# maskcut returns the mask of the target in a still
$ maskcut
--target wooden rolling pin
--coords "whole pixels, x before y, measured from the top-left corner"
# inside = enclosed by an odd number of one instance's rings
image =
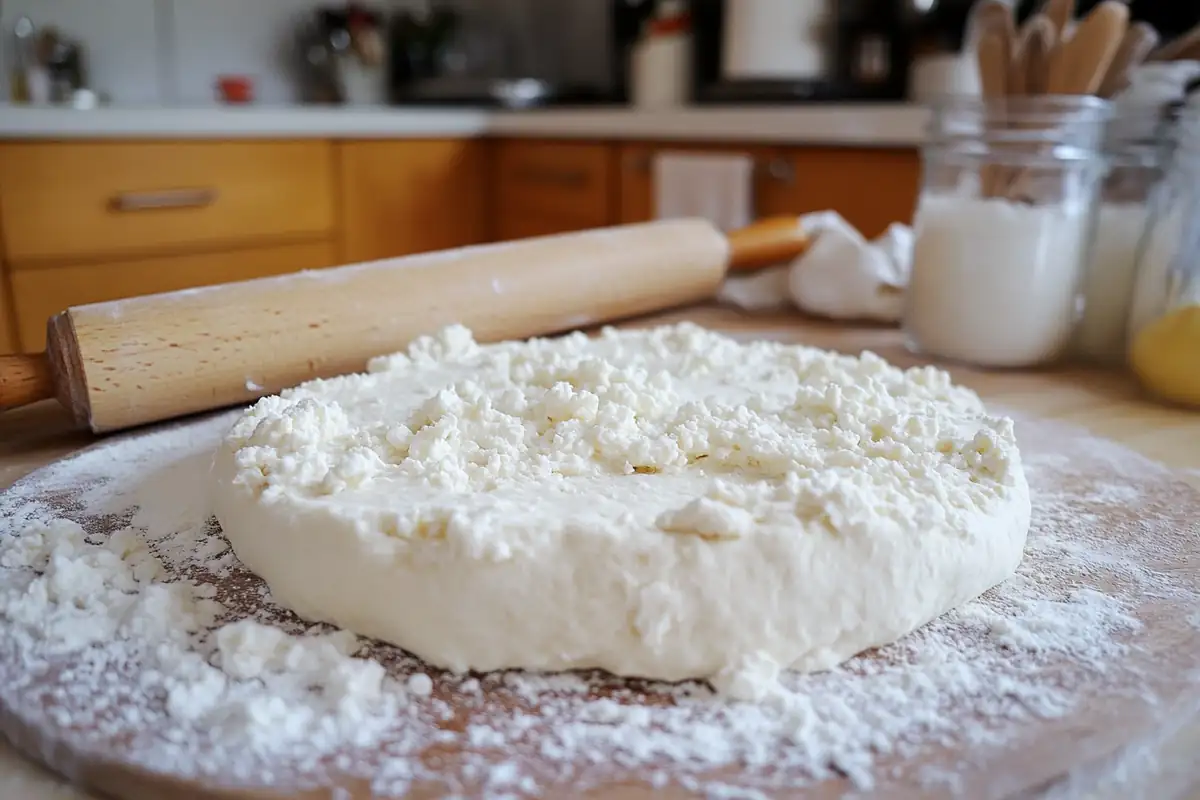
[[[697,301],[712,296],[729,269],[747,269],[786,260],[804,251],[808,243],[796,217],[771,218],[726,236],[705,220],[664,221],[453,250],[74,307],[50,318],[46,353],[0,357],[0,410],[57,397],[79,424],[101,433],[250,401],[308,380],[362,370],[370,357],[403,349],[414,338],[455,322],[469,326],[481,342],[554,333]]]

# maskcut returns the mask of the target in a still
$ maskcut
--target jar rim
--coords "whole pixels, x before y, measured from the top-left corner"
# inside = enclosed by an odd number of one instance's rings
[[[976,95],[942,94],[931,97],[925,105],[934,112],[964,112],[976,111],[984,113],[995,112],[1010,114],[1027,114],[1037,115],[1061,113],[1070,114],[1081,112],[1093,112],[1099,115],[1109,116],[1113,114],[1113,105],[1110,101],[1091,95],[1065,95],[1053,94],[1031,95],[1008,95],[997,97],[983,97]]]

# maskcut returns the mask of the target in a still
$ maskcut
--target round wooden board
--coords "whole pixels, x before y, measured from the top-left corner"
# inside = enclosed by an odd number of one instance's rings
[[[1072,704],[1061,713],[1015,721],[991,716],[964,700],[958,734],[916,740],[892,755],[877,754],[869,771],[879,797],[1025,797],[1076,769],[1111,756],[1200,710],[1200,621],[1192,598],[1149,593],[1128,609],[1143,626],[1124,635],[1128,648],[1103,668],[1062,657],[1035,659],[1022,679],[1070,689]],[[1019,429],[1035,495],[1035,522],[1027,565],[1059,557],[1045,542],[1060,528],[1088,536],[1112,557],[1139,563],[1180,586],[1200,587],[1200,493],[1133,453],[1058,424],[1021,419]],[[272,784],[253,786],[220,773],[190,774],[155,769],[143,754],[141,736],[161,736],[163,729],[102,740],[44,713],[53,678],[49,673],[35,677],[47,692],[10,691],[14,676],[31,683],[15,653],[0,647],[0,728],[21,750],[80,785],[119,798],[263,798],[279,796],[357,798],[373,797],[369,777],[330,770],[319,785],[301,789],[283,767]],[[735,765],[694,773],[668,761],[652,765],[540,763],[537,746],[548,730],[534,726],[526,740],[508,742],[502,758],[515,759],[536,779],[538,796],[617,798],[702,796],[718,785],[729,796],[793,796],[803,785],[806,798],[840,798],[854,789],[846,776],[807,782],[803,774],[767,781]],[[75,499],[85,490],[94,496],[105,479],[104,464],[128,457],[130,446],[160,452],[186,429],[186,447],[158,455],[152,470],[202,470],[229,415],[202,418],[106,440],[73,457],[27,476],[0,499],[0,535],[21,535],[17,521],[31,504],[43,504],[101,538],[128,523],[129,514],[88,515]],[[536,717],[541,709],[508,690],[504,675],[484,676],[482,701],[459,692],[459,678],[433,672],[435,696],[453,712],[434,726],[447,734],[444,742],[429,742],[400,757],[423,764],[422,776],[407,786],[410,797],[493,796],[500,793],[464,772],[464,764],[491,758],[462,735],[466,728],[522,706]],[[261,607],[246,588],[258,580],[239,568],[232,578],[214,579],[219,598],[239,616],[252,615],[293,627],[301,623],[282,609]],[[589,697],[612,696],[624,704],[671,705],[665,688],[588,675]],[[900,665],[910,654],[903,643],[853,659],[840,674],[800,678],[836,691],[837,681]],[[1087,584],[1130,597],[1127,573],[1090,566],[1076,577]],[[411,657],[386,645],[372,645],[369,651],[396,675],[427,669]],[[1096,487],[1126,486],[1136,505],[1097,494]],[[128,494],[131,487],[111,484],[99,490]],[[1038,496],[1038,488],[1053,484],[1054,498]],[[971,732],[986,730],[998,735],[982,740]],[[930,782],[930,774],[954,777]],[[508,786],[512,795],[532,793]],[[668,777],[665,787],[651,779]]]

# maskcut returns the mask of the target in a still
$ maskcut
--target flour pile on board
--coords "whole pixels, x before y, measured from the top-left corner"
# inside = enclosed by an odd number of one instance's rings
[[[551,785],[587,786],[631,777],[723,797],[746,797],[834,778],[864,788],[949,786],[971,793],[972,766],[943,751],[965,743],[982,760],[1101,696],[1129,720],[1158,700],[1151,662],[1143,656],[1149,620],[1177,619],[1196,642],[1200,632],[1185,622],[1200,602],[1195,572],[1179,568],[1198,533],[1178,503],[1183,488],[1165,470],[1121,448],[1038,423],[1022,423],[1023,448],[1034,496],[1034,520],[1025,562],[1015,579],[897,643],[820,674],[767,676],[767,694],[755,703],[728,703],[702,683],[663,685],[594,674],[453,676],[432,672],[404,652],[326,627],[306,624],[273,603],[261,582],[241,566],[210,516],[203,488],[211,452],[232,418],[223,416],[113,442],[23,481],[0,501],[0,702],[69,748],[223,786],[266,784],[289,790],[366,778],[382,797],[428,783],[448,794],[534,795]],[[1177,676],[1198,666],[1180,662]]]

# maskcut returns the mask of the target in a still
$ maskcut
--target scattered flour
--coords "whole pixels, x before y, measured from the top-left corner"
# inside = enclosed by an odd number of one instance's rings
[[[233,417],[224,415],[109,442],[22,481],[0,500],[0,704],[13,715],[7,725],[39,731],[38,754],[67,775],[75,768],[70,752],[114,758],[160,773],[226,787],[261,785],[293,789],[368,781],[379,796],[398,796],[417,787],[445,795],[534,796],[556,786],[579,791],[603,782],[632,779],[716,798],[757,798],[827,779],[852,787],[989,796],[988,769],[1018,745],[1029,764],[1053,741],[1062,756],[1057,725],[1089,718],[1093,729],[1140,730],[1184,691],[1179,680],[1198,669],[1196,522],[1200,499],[1166,471],[1121,448],[1038,422],[1018,425],[1035,504],[1026,560],[1014,579],[894,645],[860,656],[827,673],[771,675],[754,702],[727,702],[702,683],[652,684],[593,674],[441,675],[400,651],[320,625],[307,625],[274,604],[262,584],[231,555],[202,492],[211,453]]]

